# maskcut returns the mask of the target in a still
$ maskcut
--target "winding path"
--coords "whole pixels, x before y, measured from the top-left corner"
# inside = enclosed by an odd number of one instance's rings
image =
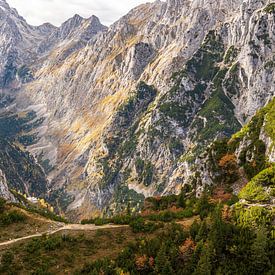
[[[69,225],[64,225],[61,227],[57,229],[52,230],[49,230],[45,232],[35,234],[26,236],[24,237],[14,239],[0,243],[0,247],[7,246],[18,242],[24,240],[31,239],[37,237],[41,237],[44,235],[52,235],[59,232],[64,231],[95,231],[99,229],[106,229],[119,228],[128,227],[128,225],[111,225],[111,224],[100,226],[96,226],[93,224],[82,225],[80,224],[67,224]]]
[[[56,222],[53,228],[44,232],[34,234],[6,241],[0,243],[0,247],[8,246],[9,245],[25,240],[31,239],[37,237],[41,237],[44,235],[52,235],[59,232],[64,231],[93,231],[105,229],[120,228],[130,227],[128,226],[130,225],[118,225],[110,224],[99,226],[97,226],[93,224],[84,224],[86,225],[78,224],[68,224],[60,223]],[[199,219],[198,216],[194,216],[194,217],[182,220],[183,221],[178,221],[177,223],[185,227],[190,227],[193,222],[198,219]]]

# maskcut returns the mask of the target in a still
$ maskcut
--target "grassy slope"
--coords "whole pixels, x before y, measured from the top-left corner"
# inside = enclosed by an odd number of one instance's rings
[[[12,205],[6,205],[4,212],[0,216],[0,243],[5,241],[39,233],[43,233],[54,228],[60,227],[58,223],[44,217],[38,214],[30,212],[16,206]],[[3,222],[3,216],[5,217]],[[12,215],[12,218],[9,217]],[[19,216],[19,218],[16,217]]]
[[[41,238],[23,242],[18,245],[14,245],[9,251],[14,255],[12,271],[16,274],[30,274],[33,272],[38,272],[35,274],[71,274],[83,267],[86,263],[106,257],[115,258],[129,242],[133,241],[137,238],[144,237],[144,234],[140,233],[136,234],[132,232],[130,228],[123,228],[119,229],[109,229],[94,231],[88,231],[83,234],[83,232],[70,232],[66,233],[62,236],[57,234],[57,235],[49,237]],[[3,255],[6,251],[6,249],[1,249],[0,254]]]

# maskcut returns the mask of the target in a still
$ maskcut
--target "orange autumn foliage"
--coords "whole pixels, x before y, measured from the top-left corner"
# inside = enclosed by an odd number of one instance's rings
[[[186,256],[190,254],[194,251],[196,246],[194,242],[191,238],[187,238],[189,239],[186,239],[184,243],[179,248],[179,250],[181,254]]]
[[[222,211],[222,216],[223,220],[227,221],[231,221],[230,220],[232,216],[232,213],[230,207],[228,205],[224,205]]]
[[[225,191],[223,187],[218,187],[214,189],[212,197],[210,200],[210,202],[214,203],[225,202],[231,199],[232,198],[232,194]]]
[[[233,154],[225,154],[227,155],[223,156],[219,162],[219,166],[223,168],[224,167],[226,167],[233,164],[234,166],[236,163],[236,156]]]
[[[148,259],[146,255],[141,255],[143,256],[136,256],[135,259],[135,265],[136,263],[137,270],[142,270],[146,268],[147,261]]]

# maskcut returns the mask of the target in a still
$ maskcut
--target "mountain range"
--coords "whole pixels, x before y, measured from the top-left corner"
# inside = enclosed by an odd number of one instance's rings
[[[57,211],[76,221],[98,215],[111,215],[130,208],[138,212],[146,197],[179,194],[183,187],[200,196],[206,188],[222,184],[231,186],[236,194],[249,182],[275,160],[274,132],[275,60],[275,4],[268,0],[255,1],[251,0],[166,0],[140,5],[109,27],[102,25],[96,16],[85,19],[77,15],[65,22],[58,28],[48,23],[35,27],[30,25],[4,0],[0,1],[0,195],[9,200],[16,200],[13,194],[14,190],[30,196],[44,198],[54,206]]]

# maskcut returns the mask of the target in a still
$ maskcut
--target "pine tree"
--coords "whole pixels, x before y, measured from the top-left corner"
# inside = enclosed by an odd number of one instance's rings
[[[233,237],[235,233],[236,229],[236,227],[232,224],[228,223],[223,220],[222,213],[223,207],[222,205],[218,205],[215,209],[215,210],[212,216],[212,224],[210,229],[209,238],[214,246],[215,252],[216,250],[217,255],[222,258],[224,254],[226,254],[227,250],[226,252],[228,246],[233,245]]]
[[[174,274],[171,264],[167,259],[162,269],[160,274],[163,275],[172,275]]]
[[[5,208],[6,201],[2,198],[0,198],[0,214],[2,214],[4,212]]]
[[[253,272],[256,274],[263,274],[268,270],[269,270],[271,264],[266,251],[268,251],[268,238],[266,229],[262,227],[263,228],[258,229],[257,234],[257,236],[251,247],[252,255],[251,261],[252,267]]]
[[[209,243],[205,243],[203,247],[200,259],[197,266],[196,270],[194,274],[197,275],[211,275],[212,269],[212,264],[214,256],[214,250],[213,245],[210,241]]]
[[[179,207],[184,208],[186,207],[186,203],[185,199],[186,195],[186,188],[182,188],[181,192],[178,198],[178,202],[177,203]]]
[[[155,270],[157,274],[161,274],[166,275],[173,274],[173,270],[170,262],[166,252],[167,252],[167,248],[165,244],[163,243],[159,251],[155,260]]]
[[[197,206],[197,210],[200,216],[201,221],[202,220],[208,216],[208,213],[211,208],[211,206],[208,199],[208,195],[205,193],[203,193],[203,194],[199,200]]]
[[[207,226],[206,221],[203,221],[200,226],[198,233],[195,239],[196,241],[197,242],[201,240],[206,240],[206,239],[208,235],[208,230]]]

